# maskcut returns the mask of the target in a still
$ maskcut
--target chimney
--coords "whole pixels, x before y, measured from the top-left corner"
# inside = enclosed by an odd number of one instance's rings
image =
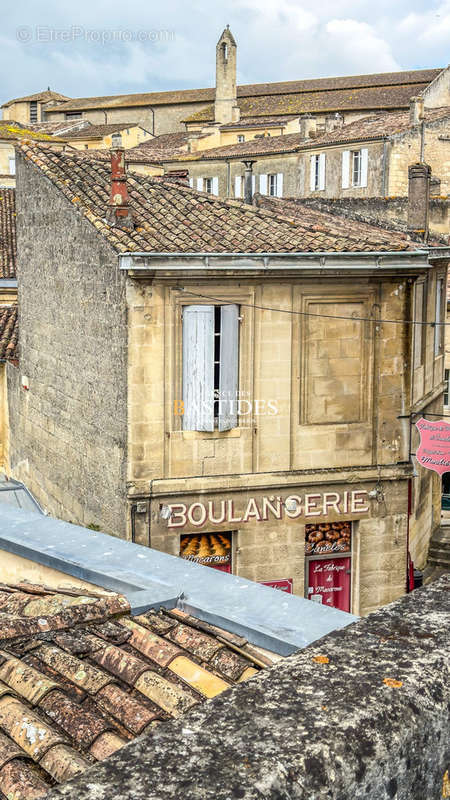
[[[424,118],[424,102],[423,97],[419,95],[410,98],[410,125],[418,125]]]
[[[424,242],[428,240],[429,213],[429,205],[431,174],[431,167],[425,163],[417,163],[408,166],[408,219],[407,224],[408,230],[415,233],[421,237]]]
[[[253,165],[254,161],[245,161],[244,164],[245,164],[244,183],[244,202],[248,204],[252,204],[253,192]]]
[[[308,114],[304,114],[300,119],[300,131],[302,138],[315,138],[317,128],[316,123],[316,119]]]
[[[124,152],[120,133],[112,135],[111,160],[111,187],[109,209],[108,208],[107,220],[110,226],[128,230],[133,229],[134,225],[129,203],[129,199],[126,181],[126,174]]]

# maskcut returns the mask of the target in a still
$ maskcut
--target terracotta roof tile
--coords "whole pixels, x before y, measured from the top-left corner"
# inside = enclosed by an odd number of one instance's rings
[[[15,188],[0,188],[0,278],[7,278],[14,279],[16,276],[16,221],[15,198]]]
[[[102,138],[108,135],[138,126],[142,127],[139,123],[133,122],[126,122],[124,123],[89,125],[80,129],[73,129],[64,134],[64,138],[68,140]]]
[[[0,772],[0,783],[4,796],[10,800],[35,800],[47,794],[49,790],[49,784],[45,783],[38,775],[36,770],[29,766],[29,764],[20,759],[14,759],[4,766]]]
[[[26,159],[45,174],[73,205],[77,212],[82,213],[111,244],[117,252],[137,251],[156,252],[277,252],[406,250],[412,247],[409,239],[403,235],[365,226],[364,237],[356,224],[351,224],[337,236],[333,224],[333,216],[329,215],[330,225],[325,224],[327,215],[319,215],[321,225],[313,223],[311,214],[307,222],[290,219],[238,201],[220,199],[205,193],[195,191],[179,183],[154,179],[146,176],[128,175],[128,186],[135,229],[126,231],[108,225],[105,220],[109,199],[110,169],[104,162],[85,159],[76,152],[70,153],[57,152],[53,149],[24,143],[19,149]]]

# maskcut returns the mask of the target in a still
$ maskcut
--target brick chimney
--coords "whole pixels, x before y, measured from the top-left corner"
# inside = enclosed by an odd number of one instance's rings
[[[422,162],[410,165],[408,169],[408,230],[417,234],[426,242],[428,238],[429,218],[429,205],[431,174],[431,167],[427,164]]]
[[[120,133],[112,135],[111,160],[111,187],[109,209],[108,208],[107,220],[110,226],[128,230],[133,229],[134,225],[130,207],[126,179],[126,174],[124,152]]]
[[[418,125],[424,118],[424,102],[423,97],[419,96],[410,97],[410,125]]]

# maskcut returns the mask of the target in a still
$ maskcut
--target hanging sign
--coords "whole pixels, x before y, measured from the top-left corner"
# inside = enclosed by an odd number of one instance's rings
[[[293,592],[293,581],[292,577],[287,579],[283,579],[268,581],[261,581],[260,584],[292,594]]]
[[[442,420],[436,421],[431,421],[421,418],[416,424],[420,437],[420,444],[416,451],[416,457],[419,464],[427,469],[434,470],[440,475],[446,472],[450,472],[450,424]]]

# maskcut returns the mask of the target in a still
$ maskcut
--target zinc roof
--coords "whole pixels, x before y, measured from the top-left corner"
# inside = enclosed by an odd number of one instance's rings
[[[376,228],[360,230],[357,223],[349,223],[347,231],[335,231],[332,215],[319,215],[316,223],[297,221],[233,200],[224,200],[202,192],[198,192],[177,182],[129,174],[127,182],[134,227],[131,231],[109,226],[105,218],[109,206],[110,188],[110,167],[105,161],[84,158],[76,152],[57,152],[53,148],[23,143],[18,148],[28,162],[41,171],[109,242],[117,252],[276,252],[346,251],[405,250],[411,247],[408,237]]]
[[[115,752],[137,736],[186,713],[195,706],[256,674],[280,657],[249,644],[246,639],[201,621],[177,609],[146,612],[134,617],[130,615],[128,602],[123,596],[101,591],[56,589],[22,582],[15,585],[0,585],[0,792],[4,797],[25,800],[43,797],[53,785],[64,783]]]

